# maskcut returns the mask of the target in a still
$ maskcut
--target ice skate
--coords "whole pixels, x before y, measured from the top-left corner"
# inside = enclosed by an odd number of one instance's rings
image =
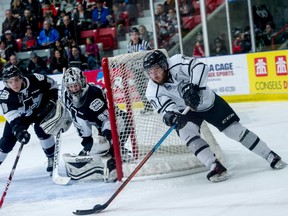
[[[266,159],[269,162],[272,169],[282,169],[286,167],[287,165],[288,164],[283,161],[282,160],[280,156],[275,153],[276,152],[271,151]]]
[[[230,177],[229,176],[227,172],[227,170],[216,158],[216,160],[212,165],[210,171],[207,176],[207,179],[212,182],[218,182],[226,180]]]

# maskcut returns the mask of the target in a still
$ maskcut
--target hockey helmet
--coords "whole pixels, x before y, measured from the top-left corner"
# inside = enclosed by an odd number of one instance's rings
[[[12,66],[4,67],[2,73],[2,78],[4,82],[14,77],[20,76],[18,77],[23,78],[23,75],[19,68],[17,66],[11,65]]]
[[[19,68],[16,66],[12,65],[10,66],[4,67],[2,71],[2,79],[4,83],[5,86],[8,87],[7,83],[7,79],[8,80],[14,77],[18,77],[17,76],[21,78],[22,79],[23,79],[23,75]]]
[[[163,70],[167,70],[168,69],[168,65],[167,58],[164,53],[159,50],[154,50],[156,51],[150,52],[144,57],[143,64],[144,69],[148,72],[151,68],[158,65],[159,67],[165,69]]]

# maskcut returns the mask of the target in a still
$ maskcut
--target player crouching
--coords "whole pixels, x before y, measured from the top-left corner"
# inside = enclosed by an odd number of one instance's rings
[[[81,145],[84,147],[79,154],[74,156],[68,154],[64,154],[64,158],[67,172],[70,177],[76,180],[85,178],[86,179],[96,179],[100,180],[102,179],[106,182],[113,182],[117,180],[117,176],[114,155],[112,145],[112,138],[108,113],[108,108],[106,98],[104,92],[99,88],[93,85],[86,83],[86,78],[81,70],[75,67],[70,67],[65,71],[63,79],[65,88],[64,97],[64,103],[69,112],[72,119],[73,123],[77,130],[79,135],[82,139]],[[92,126],[96,127],[100,133],[100,135],[106,138],[108,142],[94,142],[92,134]]]

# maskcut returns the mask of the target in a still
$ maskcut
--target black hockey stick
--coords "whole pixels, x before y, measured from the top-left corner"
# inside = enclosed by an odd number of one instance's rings
[[[116,197],[130,181],[140,169],[152,155],[159,147],[173,130],[176,126],[177,125],[174,125],[169,128],[169,129],[162,137],[157,143],[150,151],[140,163],[122,184],[114,193],[110,198],[110,199],[103,204],[102,205],[100,204],[95,205],[92,209],[81,210],[77,210],[74,212],[72,212],[76,215],[86,215],[100,212],[107,208],[108,206]],[[182,113],[182,114],[186,114],[190,109],[190,107],[187,107]]]
[[[2,195],[0,202],[0,208],[1,208],[4,202],[4,199],[6,195],[9,188],[10,183],[11,184],[14,173],[20,157],[24,144],[21,142],[18,152],[18,153],[15,160],[11,171],[8,179],[6,187]]]

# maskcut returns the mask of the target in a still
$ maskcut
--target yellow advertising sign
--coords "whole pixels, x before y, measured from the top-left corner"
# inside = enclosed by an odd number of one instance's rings
[[[250,94],[265,93],[288,93],[288,71],[287,62],[288,50],[280,50],[282,51],[267,52],[248,54],[247,57],[248,67],[248,71],[250,83]]]

